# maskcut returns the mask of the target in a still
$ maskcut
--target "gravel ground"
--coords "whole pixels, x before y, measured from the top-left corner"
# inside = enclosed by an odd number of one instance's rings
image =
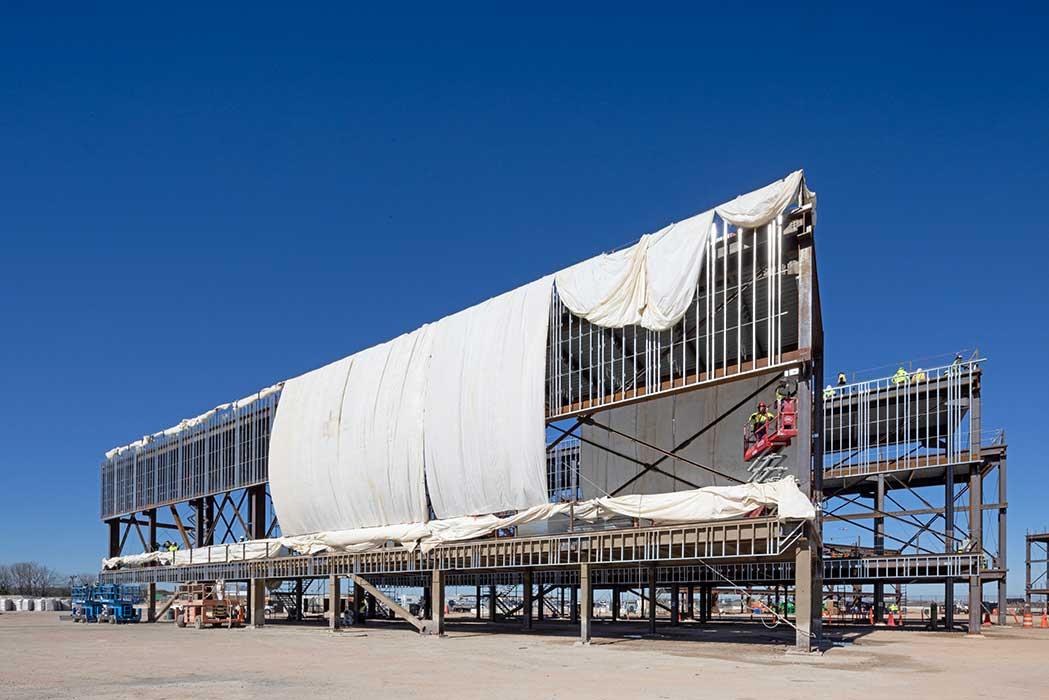
[[[599,624],[593,646],[575,646],[575,628],[548,622],[536,632],[524,635],[515,628],[459,623],[443,638],[423,638],[396,624],[378,623],[333,634],[318,626],[272,624],[262,629],[216,630],[177,629],[171,624],[117,626],[72,624],[51,613],[6,613],[0,616],[0,698],[256,698],[262,696],[296,698],[358,697],[510,700],[514,698],[776,698],[826,697],[830,698],[993,697],[1049,698],[1044,669],[1049,655],[1049,629],[991,628],[981,639],[952,634],[883,629],[832,635],[843,643],[819,656],[787,655],[788,630],[769,631],[759,625],[721,624],[668,627],[655,638],[642,638],[644,623]]]

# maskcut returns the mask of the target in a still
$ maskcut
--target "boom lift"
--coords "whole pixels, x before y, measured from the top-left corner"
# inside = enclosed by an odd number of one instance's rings
[[[790,444],[792,438],[797,436],[797,383],[784,381],[776,389],[776,416],[764,425],[764,431],[760,437],[755,436],[749,424],[745,427],[744,438],[744,461],[749,462],[766,454],[779,449]]]

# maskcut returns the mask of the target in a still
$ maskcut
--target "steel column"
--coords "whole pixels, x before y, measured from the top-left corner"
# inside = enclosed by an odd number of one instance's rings
[[[263,628],[265,624],[265,614],[266,594],[265,579],[252,579],[249,583],[249,588],[251,623],[254,628]]]
[[[525,569],[522,573],[523,601],[522,612],[522,625],[524,630],[531,631],[533,624],[533,573],[531,569]]]
[[[955,544],[954,509],[954,466],[952,462],[945,467],[945,510],[944,514],[945,524],[945,553],[954,553],[957,548]],[[944,610],[945,629],[950,632],[953,628],[954,616],[954,578],[948,577],[945,581]]]
[[[1002,573],[997,585],[998,615],[998,624],[1003,626],[1008,624],[1006,579],[1007,565],[1007,495],[1006,491],[1007,469],[1006,458],[1003,454],[998,465],[998,559],[995,567]]]
[[[657,596],[657,568],[655,564],[650,564],[648,568],[647,589],[648,587],[648,628],[649,634],[656,634]]]
[[[340,585],[340,578],[333,574],[329,576],[329,627],[332,632],[337,631],[340,626],[340,604],[341,600]]]
[[[445,632],[445,580],[446,574],[444,570],[435,568],[432,572],[430,591],[430,607],[432,624],[426,626],[427,633],[434,636],[443,636]]]
[[[580,642],[583,644],[590,644],[591,640],[592,590],[590,576],[590,565],[583,562],[580,566],[580,582],[579,591],[581,599],[581,615],[579,615],[580,629]],[[573,599],[573,613],[575,614],[577,609]],[[573,586],[573,593],[577,590]]]

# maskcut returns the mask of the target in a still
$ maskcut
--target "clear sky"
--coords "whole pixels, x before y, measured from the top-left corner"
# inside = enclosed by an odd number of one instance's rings
[[[679,219],[803,167],[819,197],[818,253],[829,371],[877,366],[977,346],[987,358],[984,426],[1008,428],[1012,591],[1023,589],[1023,531],[1049,526],[1042,442],[1047,422],[1046,240],[1049,193],[1049,86],[1045,10],[1007,3],[940,10],[913,3],[873,10],[749,5],[691,15],[617,16],[608,5],[573,16],[491,16],[475,10],[424,15],[401,5],[393,16],[255,3],[232,9],[127,7],[104,14],[17,2],[0,13],[0,562],[36,557],[65,572],[95,568],[106,538],[98,517],[98,464],[104,450],[432,320]]]

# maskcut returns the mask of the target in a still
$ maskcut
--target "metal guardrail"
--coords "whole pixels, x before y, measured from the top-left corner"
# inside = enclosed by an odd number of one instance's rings
[[[856,475],[923,466],[933,460],[955,463],[965,460],[970,452],[986,439],[990,442],[1003,439],[1001,431],[973,434],[970,417],[973,402],[979,391],[980,358],[927,369],[901,370],[894,375],[841,386],[828,386],[823,392],[824,420],[824,470],[847,475]]]

